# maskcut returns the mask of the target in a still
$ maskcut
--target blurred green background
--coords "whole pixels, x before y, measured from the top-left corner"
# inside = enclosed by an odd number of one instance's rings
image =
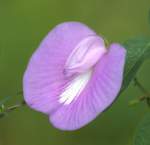
[[[45,35],[57,24],[66,21],[80,21],[88,25],[98,33],[103,35],[110,41],[123,42],[128,39],[138,35],[150,35],[150,27],[148,24],[148,13],[150,6],[150,0],[73,0],[0,0],[0,99],[2,99],[6,96],[14,96],[8,103],[10,105],[18,101],[22,100],[22,96],[15,97],[16,92],[22,89],[22,77],[26,66],[31,55]],[[54,128],[49,124],[48,119],[45,115],[34,111],[26,107],[16,110],[0,120],[0,145],[92,145],[90,144],[99,145],[132,145],[133,136],[137,125],[144,114],[148,109],[144,103],[138,105],[133,107],[128,107],[128,101],[140,96],[141,92],[131,84],[129,87],[117,100],[110,109],[101,115],[94,121],[85,127],[77,131],[71,132],[66,132],[60,131]],[[150,90],[149,84],[150,80],[149,76],[150,70],[150,61],[146,61],[138,73],[139,80],[144,84],[146,88]]]

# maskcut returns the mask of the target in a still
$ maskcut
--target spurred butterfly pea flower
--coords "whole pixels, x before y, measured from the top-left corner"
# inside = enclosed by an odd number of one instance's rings
[[[92,30],[85,25],[81,23],[77,22],[67,22],[58,25],[50,32],[42,42],[39,47],[32,56],[25,72],[23,82],[24,98],[27,104],[32,108],[36,110],[44,113],[48,115],[51,123],[57,128],[64,130],[75,130],[80,128],[84,126],[90,122],[103,112],[106,108],[110,106],[117,96],[120,90],[123,78],[123,74],[125,59],[126,51],[120,44],[114,43],[109,46],[109,48],[106,48],[103,38],[99,36]]]

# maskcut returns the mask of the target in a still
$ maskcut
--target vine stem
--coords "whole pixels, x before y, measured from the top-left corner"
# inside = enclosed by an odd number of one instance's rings
[[[134,78],[134,82],[136,86],[140,89],[142,93],[146,94],[150,94],[149,93],[145,88],[139,81],[137,78]]]
[[[142,101],[146,100],[148,106],[150,107],[150,94],[146,89],[139,81],[137,78],[134,78],[135,87],[136,85],[139,89],[144,95],[139,97],[138,99],[134,100],[133,99],[130,103],[131,105],[136,104]]]
[[[27,104],[25,103],[24,99],[21,103],[13,105],[9,107],[8,107],[3,111],[8,112],[9,112],[21,107]]]
[[[11,106],[7,107],[4,105],[5,99],[4,101],[0,106],[0,118],[5,116],[6,114],[15,110],[21,107],[26,105],[25,101],[24,100],[19,103],[16,104]],[[21,91],[16,94],[17,95],[23,95],[23,92]]]

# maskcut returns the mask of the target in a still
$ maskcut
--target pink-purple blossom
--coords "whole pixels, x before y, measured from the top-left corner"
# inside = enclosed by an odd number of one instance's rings
[[[56,26],[44,39],[38,48],[34,53],[31,58],[25,72],[23,82],[24,98],[27,104],[32,108],[36,110],[44,113],[48,115],[51,123],[57,128],[64,130],[75,130],[80,128],[84,126],[93,120],[99,115],[108,107],[109,107],[116,98],[120,90],[122,83],[126,52],[124,48],[120,44],[114,43],[107,48],[104,41],[102,37],[97,35],[95,32],[85,25],[81,23],[77,22],[66,22]]]

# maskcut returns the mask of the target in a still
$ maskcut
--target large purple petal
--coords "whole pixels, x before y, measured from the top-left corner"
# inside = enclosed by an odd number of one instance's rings
[[[64,78],[63,72],[64,66],[68,57],[77,44],[83,39],[91,35],[95,35],[95,32],[94,32],[86,26],[80,23],[76,22],[67,22],[69,23],[64,23],[59,25],[51,31],[43,41],[31,58],[28,66],[26,71],[24,75],[23,86],[25,100],[30,107],[38,111],[48,114],[51,112],[54,112],[59,108],[60,104],[58,101],[60,93],[66,85],[68,81],[69,80]]]
[[[50,116],[50,120],[55,127],[64,130],[73,130],[78,129],[82,127],[91,121],[98,115],[102,112],[109,106],[110,106],[117,96],[121,87],[123,77],[123,73],[125,60],[125,49],[120,46],[120,45],[116,44],[112,44],[109,49],[107,54],[105,54],[97,64],[92,75],[92,77],[85,88],[77,99],[70,104],[61,106],[59,109],[49,114]]]

